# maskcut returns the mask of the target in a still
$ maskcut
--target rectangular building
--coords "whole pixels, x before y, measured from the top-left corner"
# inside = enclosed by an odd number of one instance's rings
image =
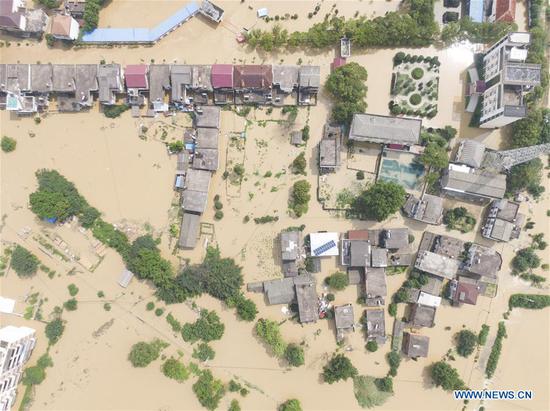
[[[359,113],[354,115],[350,129],[349,138],[354,141],[369,142],[383,144],[392,144],[409,145],[418,144],[420,140],[420,134],[422,122],[420,119],[412,119],[408,118]]]

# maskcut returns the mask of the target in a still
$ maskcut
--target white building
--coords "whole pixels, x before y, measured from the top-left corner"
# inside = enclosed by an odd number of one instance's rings
[[[0,329],[0,411],[9,411],[15,402],[17,385],[22,375],[23,366],[28,360],[31,355],[36,342],[35,335],[35,330],[27,327],[6,326]]]
[[[528,114],[524,97],[527,92],[531,91],[533,87],[540,85],[541,75],[541,65],[525,63],[530,42],[530,33],[515,32],[508,34],[488,49],[483,59],[484,71],[484,80],[487,87],[483,94],[483,101],[480,122],[480,128],[494,128],[504,126],[524,117]]]

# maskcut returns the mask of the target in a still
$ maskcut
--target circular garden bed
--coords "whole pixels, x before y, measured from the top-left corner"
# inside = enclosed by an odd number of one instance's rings
[[[420,104],[422,100],[422,98],[420,94],[419,94],[416,93],[411,95],[409,100],[410,104],[415,106]]]
[[[424,75],[424,72],[422,68],[418,67],[417,67],[412,70],[411,75],[413,79],[417,80],[421,79]]]

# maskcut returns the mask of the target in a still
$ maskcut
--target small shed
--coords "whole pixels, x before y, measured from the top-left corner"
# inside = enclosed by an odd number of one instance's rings
[[[403,353],[407,356],[411,358],[427,357],[429,348],[429,337],[411,333],[405,332],[403,336],[403,343],[402,347]]]
[[[413,327],[421,328],[422,327],[433,327],[435,323],[435,318],[436,308],[422,305],[418,304],[414,304],[411,309],[410,318]]]
[[[124,269],[119,278],[118,283],[121,287],[126,288],[127,288],[130,282],[134,276],[134,273],[133,273],[127,269]]]
[[[374,267],[386,267],[388,266],[387,257],[387,250],[383,248],[373,247],[371,251],[371,266]]]
[[[304,144],[302,130],[299,130],[291,132],[290,136],[291,144],[297,146]]]

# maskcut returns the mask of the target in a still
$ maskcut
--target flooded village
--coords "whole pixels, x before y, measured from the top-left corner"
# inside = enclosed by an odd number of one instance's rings
[[[536,60],[537,35],[531,0],[512,1],[506,10],[491,9],[492,2],[418,1],[240,1],[175,1],[81,0],[31,4],[2,0],[0,27],[1,244],[0,267],[0,403],[4,409],[323,410],[476,410],[549,409],[548,269],[550,260],[545,241],[550,234],[548,64]],[[351,22],[412,13],[419,3],[430,4],[437,31],[434,43],[363,45]],[[477,24],[510,24],[492,38],[442,40],[455,14]],[[453,389],[533,391],[532,400],[454,399]],[[343,20],[351,24],[326,47],[292,35],[330,22],[329,33]],[[97,3],[97,27],[86,31],[91,5]],[[520,145],[517,124],[537,135]]]

